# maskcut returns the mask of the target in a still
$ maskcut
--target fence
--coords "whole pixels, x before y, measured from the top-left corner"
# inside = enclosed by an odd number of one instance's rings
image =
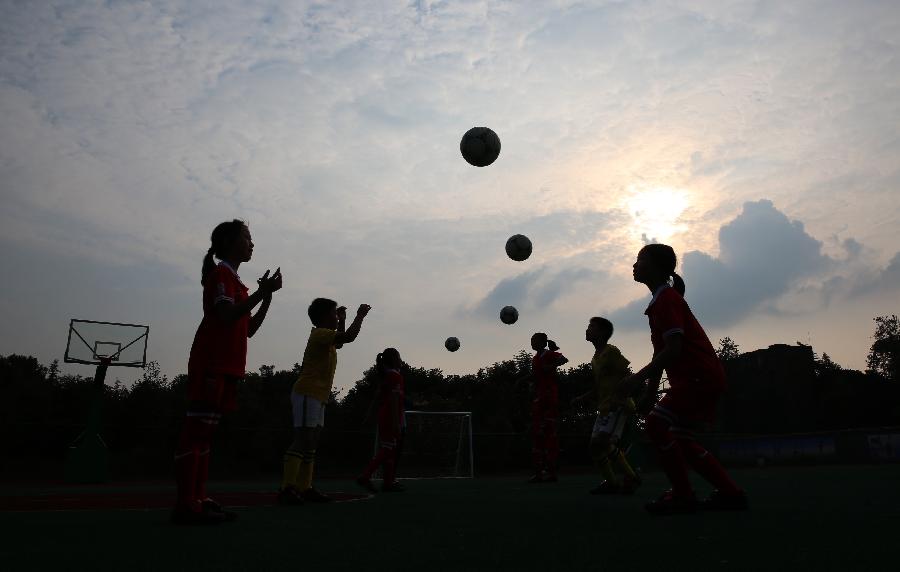
[[[875,463],[900,461],[900,427],[874,427],[834,431],[785,435],[703,435],[699,440],[730,466],[746,466],[760,463],[785,464]],[[73,424],[60,425],[9,423],[0,426],[0,446],[5,453],[0,458],[0,479],[36,478],[61,479],[63,461],[67,448],[84,427]],[[226,419],[215,437],[211,462],[211,474],[237,477],[276,474],[281,471],[283,452],[291,440],[291,433],[282,428],[246,427],[229,424]],[[171,475],[172,457],[181,419],[172,419],[163,427],[105,426],[102,433],[110,452],[112,478],[167,478]],[[476,476],[527,471],[530,467],[531,436],[527,433],[474,431],[472,438],[472,457]],[[326,430],[322,434],[317,459],[317,474],[324,476],[350,476],[359,472],[373,452],[374,428],[354,430]],[[588,469],[591,464],[587,433],[562,433],[560,437],[560,464],[563,470]],[[630,453],[634,464],[648,470],[655,470],[655,454],[642,438],[637,438]]]

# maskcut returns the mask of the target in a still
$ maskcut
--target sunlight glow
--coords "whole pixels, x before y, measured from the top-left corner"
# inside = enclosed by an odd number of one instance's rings
[[[668,187],[642,187],[629,187],[629,195],[626,201],[626,208],[633,221],[632,229],[636,237],[640,238],[645,242],[665,242],[678,233],[687,229],[686,225],[679,223],[679,218],[689,205],[689,196],[686,191]]]

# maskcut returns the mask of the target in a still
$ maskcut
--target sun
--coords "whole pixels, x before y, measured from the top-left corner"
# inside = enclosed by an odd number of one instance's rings
[[[664,242],[676,234],[686,230],[686,226],[679,222],[679,218],[689,205],[689,194],[684,190],[668,187],[629,187],[626,202],[626,207],[632,219],[632,229],[634,234],[645,242]]]

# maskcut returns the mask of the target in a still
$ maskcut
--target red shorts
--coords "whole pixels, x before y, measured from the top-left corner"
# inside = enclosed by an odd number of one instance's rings
[[[213,413],[224,413],[237,410],[237,386],[242,377],[222,374],[198,373],[189,372],[188,381],[188,393],[189,409],[193,411],[205,411]]]
[[[714,422],[716,415],[716,408],[721,394],[718,390],[707,387],[694,389],[688,386],[679,386],[674,388],[670,388],[657,405],[672,413],[678,422],[689,426],[706,424]]]

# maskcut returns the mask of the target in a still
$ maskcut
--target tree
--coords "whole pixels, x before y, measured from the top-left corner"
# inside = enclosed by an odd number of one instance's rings
[[[895,314],[888,316],[879,316],[874,319],[876,326],[873,343],[867,357],[867,370],[891,381],[900,381],[900,342],[900,318]]]
[[[721,361],[726,362],[737,358],[740,354],[739,346],[729,337],[727,336],[720,339],[719,343],[719,347],[715,350],[717,355]]]

